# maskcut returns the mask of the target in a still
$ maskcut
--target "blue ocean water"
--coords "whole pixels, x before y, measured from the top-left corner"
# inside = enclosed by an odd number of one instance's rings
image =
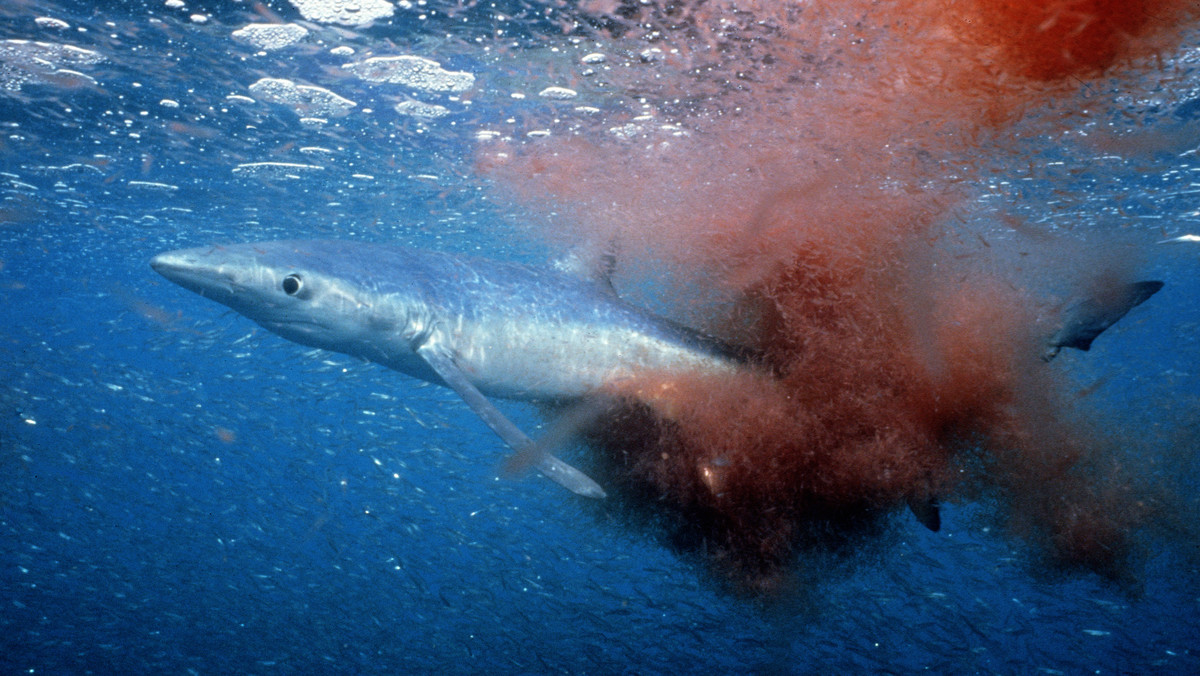
[[[157,277],[146,263],[155,252],[213,242],[284,238],[361,237],[514,258],[536,257],[537,243],[512,237],[525,215],[497,205],[471,167],[477,134],[539,105],[531,79],[557,58],[545,45],[556,28],[547,5],[516,2],[449,11],[450,3],[399,3],[394,17],[366,29],[306,20],[307,35],[293,46],[265,49],[231,35],[256,19],[304,19],[290,3],[147,3],[19,2],[0,7],[0,604],[0,671],[7,673],[739,673],[756,670],[790,673],[1200,673],[1200,574],[1189,522],[1155,534],[1138,593],[1127,593],[1086,575],[1046,578],[1017,544],[990,531],[971,506],[947,505],[940,534],[900,516],[896,528],[800,605],[773,607],[725,593],[704,567],[535,478],[499,481],[492,477],[504,449],[451,393],[354,360],[293,345]],[[1083,356],[1063,358],[1120,434],[1161,438],[1164,459],[1152,478],[1175,490],[1181,519],[1196,511],[1197,464],[1199,243],[1147,247],[1141,267],[1168,287]],[[1125,228],[1148,242],[1200,231],[1195,101],[1200,100],[1200,66],[1191,66],[1189,103],[1145,119],[1145,130],[1183,129],[1148,163],[1097,163],[1081,181],[1123,186]],[[451,88],[412,88],[446,113],[401,114],[389,85],[346,76],[336,49],[429,56],[448,74],[471,72],[487,93],[466,101]],[[498,34],[531,57],[515,66],[471,45]],[[322,86],[320,92],[253,88],[263,77]],[[542,422],[529,406],[501,404],[520,426],[534,430]],[[1100,204],[1095,218],[1111,222],[1111,204]],[[1176,59],[1200,62],[1196,44]],[[357,104],[348,111],[329,92]]]

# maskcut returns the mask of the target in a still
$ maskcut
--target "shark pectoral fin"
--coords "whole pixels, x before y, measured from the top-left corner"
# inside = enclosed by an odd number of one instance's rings
[[[592,394],[585,396],[565,409],[531,447],[513,454],[503,464],[503,473],[510,476],[519,474],[537,463],[541,458],[551,457],[554,450],[566,445],[590,427],[604,414],[614,409],[617,404],[616,398],[601,394]]]
[[[454,362],[452,357],[446,350],[426,344],[416,351],[450,388],[454,390],[475,413],[515,451],[520,455],[533,458],[532,465],[542,474],[576,494],[592,498],[603,498],[607,496],[598,484],[584,473],[542,450],[483,395],[466,377]]]

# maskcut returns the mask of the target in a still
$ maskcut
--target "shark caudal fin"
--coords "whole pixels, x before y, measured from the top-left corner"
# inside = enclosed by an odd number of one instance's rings
[[[1144,302],[1164,287],[1164,283],[1160,281],[1140,281],[1134,283],[1118,285],[1105,294],[1073,303],[1064,310],[1061,327],[1047,340],[1042,359],[1047,362],[1053,359],[1064,346],[1088,352],[1093,341],[1104,331],[1125,316],[1130,310]],[[910,497],[907,502],[909,509],[918,522],[931,531],[937,532],[941,527],[940,503],[936,495],[927,497]]]
[[[1160,290],[1165,284],[1160,281],[1140,281],[1124,285],[1101,297],[1084,299],[1069,306],[1063,314],[1062,327],[1046,342],[1046,349],[1042,356],[1043,360],[1049,361],[1055,357],[1064,346],[1085,351],[1089,350],[1093,341],[1105,330],[1114,324],[1135,307],[1148,299]]]

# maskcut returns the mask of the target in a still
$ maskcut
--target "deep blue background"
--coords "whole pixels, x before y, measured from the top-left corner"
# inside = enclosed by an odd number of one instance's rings
[[[1046,580],[1017,546],[988,529],[972,507],[946,507],[944,532],[932,535],[901,514],[893,532],[822,584],[815,605],[768,608],[720,593],[701,564],[676,557],[643,533],[628,530],[538,479],[493,481],[501,445],[450,393],[372,366],[290,344],[154,276],[146,261],[159,250],[218,241],[324,236],[361,237],[514,257],[536,256],[538,243],[511,237],[522,216],[494,205],[470,169],[473,132],[533,104],[508,98],[498,64],[462,46],[501,27],[521,46],[548,30],[536,19],[500,23],[482,7],[465,24],[402,13],[386,25],[354,34],[321,33],[326,43],[258,57],[228,33],[250,19],[242,3],[204,3],[179,12],[154,2],[117,4],[101,13],[90,3],[27,3],[0,10],[0,36],[76,44],[104,53],[105,62],[80,68],[95,85],[33,84],[0,92],[0,563],[0,673],[543,673],[726,673],[758,668],[787,672],[1200,673],[1200,601],[1194,542],[1181,532],[1155,533],[1141,596],[1127,596],[1087,576]],[[1083,385],[1107,378],[1092,395],[1115,435],[1161,437],[1157,482],[1174,484],[1183,516],[1195,509],[1197,414],[1200,244],[1148,247],[1142,266],[1169,286],[1083,356],[1060,361]],[[375,86],[324,77],[335,38],[362,51],[388,39],[478,75],[487,93],[445,122],[424,126],[393,114]],[[1146,166],[1099,162],[1084,181],[1122,184],[1129,227],[1145,242],[1200,229],[1200,165],[1187,140]],[[286,106],[226,102],[264,75],[324,83],[376,112],[349,116],[322,130],[308,130]],[[327,168],[314,178],[261,180],[235,176],[232,167],[252,161],[310,162]],[[1146,120],[1147,129],[1190,122],[1200,93],[1200,70],[1180,83],[1197,91],[1189,103]],[[541,422],[527,406],[502,404],[521,426],[533,430]],[[461,41],[438,50],[437,39],[452,22]],[[38,27],[36,16],[63,18],[66,31]],[[329,156],[298,153],[311,144],[333,150]],[[188,19],[205,9],[207,24]]]

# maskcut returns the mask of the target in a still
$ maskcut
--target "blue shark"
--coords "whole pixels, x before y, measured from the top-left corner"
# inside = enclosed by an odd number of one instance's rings
[[[755,355],[620,300],[610,283],[611,259],[592,275],[398,246],[349,241],[302,241],[295,240],[216,246],[160,253],[151,260],[152,268],[182,287],[226,305],[282,337],[300,344],[353,355],[428,382],[451,388],[523,461],[577,495],[604,498],[604,490],[584,473],[557,458],[527,436],[490,401],[489,397],[535,402],[570,403],[585,400],[611,384],[648,372],[659,374],[732,374],[753,367]],[[1078,301],[1064,311],[1059,329],[1046,339],[1043,359],[1050,362],[1064,346],[1086,351],[1098,335],[1163,287],[1162,281],[1145,281],[1112,287],[1102,297]],[[936,531],[937,504],[913,507],[922,522]],[[561,430],[553,429],[547,437],[561,436]]]
[[[623,301],[616,295],[606,274],[580,275],[553,269],[397,246],[350,241],[271,241],[165,252],[151,259],[152,268],[174,283],[229,307],[289,341],[363,358],[419,379],[451,388],[502,440],[547,477],[579,495],[601,499],[606,493],[592,478],[538,447],[488,399],[494,397],[524,401],[567,403],[580,400],[614,382],[643,373],[731,373],[746,367],[746,352]]]

